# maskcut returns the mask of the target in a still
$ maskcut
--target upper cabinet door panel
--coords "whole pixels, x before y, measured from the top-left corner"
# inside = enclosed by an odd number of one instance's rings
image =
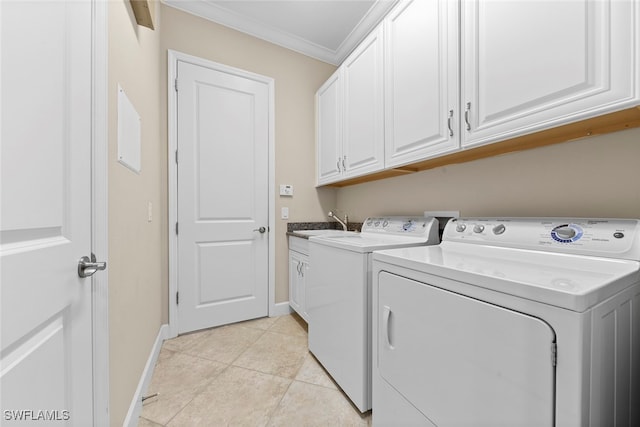
[[[458,68],[458,3],[444,0],[434,1],[411,0],[402,2],[389,14],[384,23],[385,27],[385,164],[388,168],[453,150],[458,147],[458,89],[459,85]]]
[[[358,47],[345,61],[342,67],[344,74],[344,93],[345,99],[343,156],[345,168],[344,178],[384,169],[383,90],[382,82],[383,62],[382,47],[382,26],[378,26]]]
[[[590,117],[637,104],[637,82],[636,57],[638,53],[637,36],[634,32],[637,16],[637,2],[612,0],[590,1],[579,0],[563,1],[478,1],[462,2],[462,108],[469,111],[463,113],[463,146],[483,144]]]
[[[341,71],[339,68],[316,93],[316,123],[317,145],[316,149],[318,186],[319,185],[337,181],[341,176],[342,146],[342,90]]]

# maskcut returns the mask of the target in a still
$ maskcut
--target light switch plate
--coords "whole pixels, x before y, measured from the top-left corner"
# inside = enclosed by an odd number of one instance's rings
[[[289,218],[289,208],[287,207],[282,207],[281,210],[281,219],[283,219],[284,220]]]

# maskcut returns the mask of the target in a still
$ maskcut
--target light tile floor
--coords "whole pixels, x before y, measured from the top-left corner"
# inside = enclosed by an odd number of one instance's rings
[[[165,341],[162,347],[147,394],[159,393],[158,397],[147,399],[144,403],[138,427],[179,426],[365,426],[371,425],[371,412],[361,415],[308,350],[306,323],[295,314],[271,318],[263,318],[196,332]]]

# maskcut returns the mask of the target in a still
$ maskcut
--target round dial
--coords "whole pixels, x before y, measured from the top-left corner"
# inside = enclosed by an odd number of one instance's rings
[[[466,229],[466,225],[464,224],[458,224],[456,227],[456,231],[458,232],[462,232]]]
[[[493,228],[492,230],[495,235],[499,235],[503,233],[506,229],[505,225],[503,224],[499,224],[494,227]]]
[[[551,232],[551,237],[555,240],[561,243],[570,243],[574,242],[578,240],[582,237],[583,233],[582,229],[578,226],[574,224],[563,224],[553,228]]]
[[[473,231],[476,233],[482,233],[484,230],[484,225],[483,225],[477,224],[479,225],[475,225]]]

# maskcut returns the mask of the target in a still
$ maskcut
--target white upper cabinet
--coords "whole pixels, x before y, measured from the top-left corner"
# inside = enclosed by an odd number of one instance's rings
[[[458,2],[443,0],[433,1],[411,0],[400,3],[385,19],[385,74],[384,79],[385,101],[385,167],[397,166],[456,150],[459,146],[459,110],[458,39]]]
[[[316,154],[317,166],[318,185],[330,183],[341,179],[342,171],[342,107],[343,101],[341,71],[339,68],[323,85],[316,93],[316,118],[317,150]]]
[[[462,145],[467,148],[502,140],[637,105],[638,101],[638,1],[629,0],[512,1],[479,1],[462,1],[461,23],[462,45],[462,106]]]
[[[384,112],[382,75],[383,71],[383,57],[382,26],[380,26],[363,41],[345,61],[342,66],[344,81],[344,117],[343,166],[344,178],[356,176],[371,172],[382,170],[384,166],[384,129],[383,116]]]

